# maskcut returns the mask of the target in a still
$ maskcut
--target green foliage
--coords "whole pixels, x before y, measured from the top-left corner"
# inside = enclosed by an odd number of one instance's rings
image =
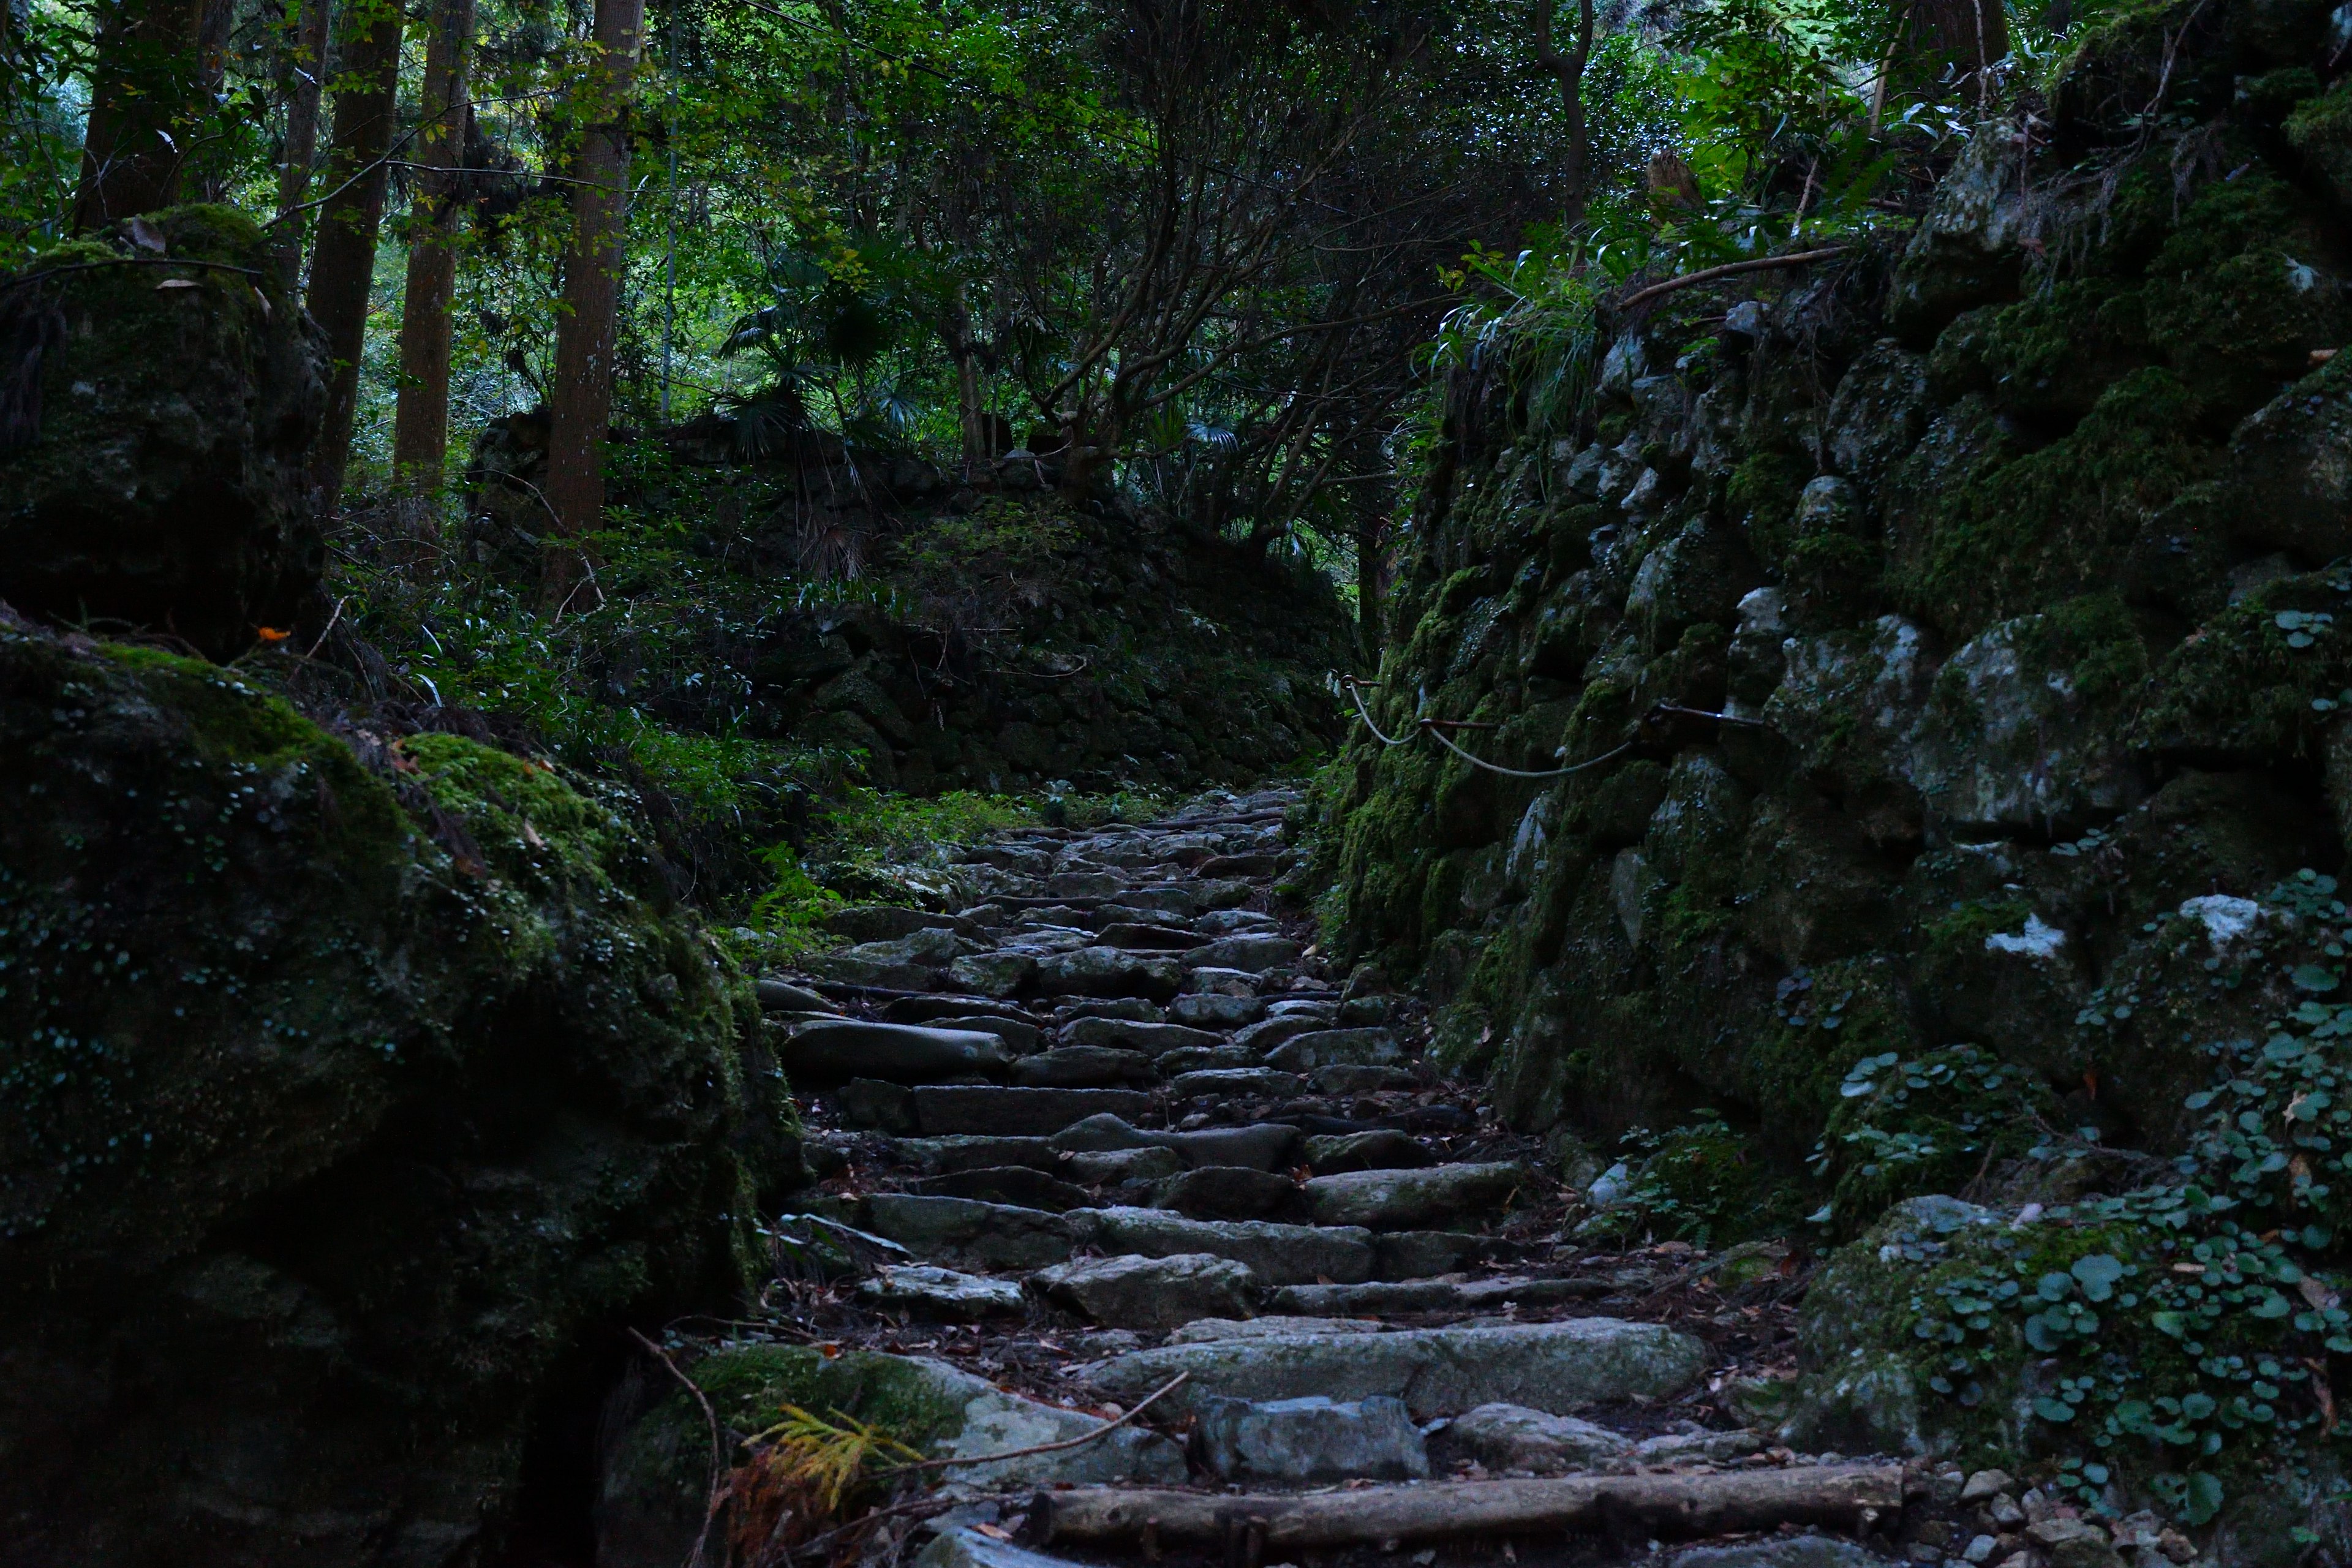
[[[2037,1120],[2051,1109],[2049,1092],[2022,1068],[2002,1063],[1975,1047],[1962,1044],[1906,1059],[1892,1050],[1865,1057],[1849,1069],[1840,1088],[1841,1101],[1811,1158],[1811,1168],[1831,1188],[1831,1204],[1813,1217],[1853,1232],[1906,1196],[1961,1192],[2000,1162],[2022,1157],[2038,1142]],[[1956,916],[1972,931],[1980,921]]]
[[[1579,1235],[1611,1237],[1622,1243],[1643,1236],[1686,1240],[1703,1248],[1785,1230],[1794,1218],[1792,1195],[1746,1135],[1731,1127],[1713,1110],[1701,1110],[1686,1123],[1661,1133],[1639,1127],[1627,1132],[1620,1146],[1621,1163],[1607,1176],[1622,1184],[1612,1205],[1580,1226]]]

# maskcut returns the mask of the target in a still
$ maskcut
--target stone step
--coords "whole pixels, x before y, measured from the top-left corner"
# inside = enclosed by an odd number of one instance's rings
[[[1529,1172],[1516,1163],[1448,1163],[1420,1169],[1370,1170],[1315,1177],[1303,1184],[1316,1223],[1357,1226],[1381,1231],[1440,1229],[1463,1219],[1498,1220],[1511,1197],[1529,1183]]]
[[[1432,1472],[1425,1441],[1403,1401],[1381,1394],[1346,1402],[1311,1395],[1263,1402],[1213,1396],[1194,1402],[1200,1450],[1210,1470],[1223,1481],[1245,1485],[1292,1486],[1349,1481],[1426,1479]]]
[[[1057,1212],[1089,1206],[1095,1201],[1087,1190],[1032,1165],[1016,1164],[965,1170],[922,1178],[908,1188],[920,1194],[969,1199],[990,1204]]]
[[[845,1018],[795,1025],[778,1053],[779,1062],[793,1083],[818,1088],[839,1086],[856,1077],[905,1084],[938,1083],[978,1074],[1000,1078],[1012,1067],[1011,1056],[996,1034]]]
[[[1150,1086],[1159,1080],[1150,1058],[1139,1051],[1089,1044],[1061,1045],[1012,1064],[1011,1079],[1015,1085],[1027,1087],[1089,1089]]]
[[[876,1193],[846,1204],[845,1222],[905,1247],[919,1260],[969,1270],[1025,1272],[1066,1260],[1071,1251],[1073,1229],[1065,1215],[1045,1211],[963,1198],[908,1194]]]
[[[1300,1136],[1297,1129],[1279,1123],[1259,1123],[1175,1132],[1137,1129],[1115,1112],[1089,1117],[1053,1135],[1055,1147],[1070,1152],[1097,1152],[1153,1147],[1171,1149],[1190,1166],[1234,1165],[1269,1171],[1288,1169]]]
[[[1202,1317],[1250,1312],[1260,1287],[1248,1265],[1212,1253],[1182,1253],[1156,1257],[1134,1255],[1086,1258],[1052,1266],[1028,1276],[1029,1290],[1055,1305],[1103,1327],[1159,1334]]]
[[[1297,1096],[1306,1087],[1306,1080],[1295,1074],[1261,1068],[1204,1069],[1181,1074],[1168,1083],[1168,1093],[1176,1100],[1257,1098],[1285,1100]]]
[[[1508,1404],[1559,1415],[1599,1402],[1668,1398],[1691,1385],[1708,1364],[1703,1343],[1664,1325],[1589,1317],[1552,1323],[1402,1331],[1380,1334],[1312,1333],[1168,1346],[1124,1354],[1096,1369],[1091,1381],[1114,1397],[1130,1401],[1187,1373],[1191,1381],[1175,1397],[1196,1410],[1204,1395],[1265,1400],[1321,1395],[1345,1401],[1381,1395],[1402,1400],[1418,1422],[1463,1415],[1483,1405]]]
[[[1305,1284],[1325,1279],[1354,1283],[1372,1277],[1376,1260],[1370,1232],[1358,1229],[1311,1226],[1259,1221],[1200,1221],[1153,1208],[1120,1207],[1073,1211],[1066,1216],[1077,1241],[1105,1255],[1131,1254],[1155,1258],[1190,1253],[1213,1255],[1243,1263],[1265,1285]],[[902,1239],[874,1226],[879,1234]]]
[[[894,1152],[928,1175],[1018,1164],[1050,1172],[1059,1168],[1063,1156],[1044,1137],[1000,1137],[982,1134],[926,1138],[906,1138],[894,1141]]]
[[[1139,1052],[1152,1058],[1175,1049],[1215,1047],[1224,1043],[1222,1036],[1212,1031],[1178,1023],[1098,1016],[1080,1016],[1058,1027],[1055,1037],[1058,1044],[1118,1047]]]
[[[1513,1302],[1523,1308],[1547,1307],[1608,1295],[1616,1288],[1610,1280],[1590,1278],[1537,1279],[1519,1277],[1380,1280],[1345,1285],[1309,1284],[1277,1288],[1269,1292],[1265,1304],[1272,1312],[1307,1317],[1354,1318],[1379,1314],[1493,1312]]]
[[[1284,1173],[1236,1166],[1202,1166],[1165,1179],[1153,1189],[1150,1206],[1200,1219],[1304,1221],[1308,1209],[1297,1184]]]
[[[1056,995],[1138,996],[1162,1003],[1172,999],[1181,989],[1183,971],[1177,957],[1163,953],[1100,947],[1084,947],[1045,957],[1037,963],[1036,984],[1045,994]]]
[[[925,1137],[967,1132],[1020,1136],[1052,1136],[1088,1118],[1105,1114],[1124,1118],[1137,1117],[1150,1110],[1151,1095],[1132,1089],[1038,1088],[973,1086],[927,1086],[915,1089],[911,1095],[914,1124]]]

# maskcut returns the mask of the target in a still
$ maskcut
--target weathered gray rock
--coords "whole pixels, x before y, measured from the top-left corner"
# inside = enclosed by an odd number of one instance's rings
[[[1318,1094],[1341,1097],[1413,1088],[1416,1080],[1412,1071],[1402,1068],[1338,1064],[1314,1069],[1310,1077],[1311,1085]]]
[[[1839,1537],[1806,1534],[1766,1539],[1728,1545],[1692,1547],[1675,1553],[1667,1560],[1668,1568],[1892,1568],[1892,1561],[1853,1542]]]
[[[1048,1301],[1102,1325],[1158,1333],[1202,1317],[1245,1316],[1254,1310],[1257,1280],[1247,1265],[1222,1256],[1180,1253],[1150,1257],[1128,1255],[1082,1259],[1042,1269],[1028,1278],[1028,1288]]]
[[[1171,1150],[1154,1145],[1129,1149],[1076,1153],[1068,1157],[1065,1167],[1072,1179],[1091,1186],[1111,1185],[1128,1182],[1159,1182],[1184,1169],[1181,1158]]]
[[[1571,1415],[1558,1415],[1507,1403],[1483,1404],[1456,1417],[1433,1437],[1430,1454],[1442,1466],[1469,1459],[1494,1472],[1517,1471],[1543,1475],[1586,1469],[1633,1452],[1634,1441],[1622,1434]]]
[[[1384,1129],[1350,1134],[1310,1136],[1305,1140],[1304,1152],[1308,1165],[1317,1176],[1375,1170],[1397,1170],[1426,1167],[1435,1163],[1435,1156],[1414,1138],[1400,1131]]]
[[[1088,1117],[1105,1113],[1121,1116],[1139,1115],[1149,1109],[1151,1097],[1139,1090],[1030,1088],[998,1088],[991,1086],[926,1086],[912,1090],[916,1123],[926,1136],[962,1133],[1051,1136]]]
[[[1064,1045],[1022,1059],[1012,1067],[1012,1080],[1018,1086],[1047,1088],[1104,1088],[1148,1084],[1157,1079],[1149,1058],[1138,1051],[1090,1045]]]
[[[1465,1219],[1489,1221],[1499,1218],[1510,1197],[1528,1181],[1527,1170],[1515,1163],[1453,1163],[1412,1170],[1368,1170],[1312,1178],[1304,1185],[1316,1222],[1392,1231],[1433,1228]]]
[[[1167,1257],[1188,1253],[1207,1253],[1245,1263],[1262,1282],[1271,1285],[1305,1283],[1322,1279],[1350,1283],[1370,1278],[1373,1261],[1370,1232],[1349,1227],[1316,1227],[1262,1222],[1192,1220],[1150,1208],[1115,1207],[1094,1210],[1076,1210],[1065,1216],[1085,1244],[1105,1253],[1130,1253],[1149,1257]]]
[[[993,1034],[1001,1040],[1009,1054],[1016,1057],[1034,1053],[1038,1047],[1041,1031],[1034,1023],[986,1014],[957,1014],[927,1020],[929,1026],[942,1029]]]
[[[1018,1315],[1027,1308],[1020,1286],[1013,1281],[985,1278],[928,1265],[885,1266],[857,1288],[859,1299],[882,1309],[904,1310],[918,1318],[937,1321],[974,1321],[993,1316]]]
[[[855,943],[887,942],[928,930],[959,931],[961,923],[957,916],[898,905],[859,905],[837,908],[825,914],[822,922],[824,931]]]
[[[1355,1479],[1402,1480],[1427,1478],[1431,1469],[1422,1436],[1402,1401],[1379,1395],[1344,1403],[1316,1395],[1258,1403],[1234,1398],[1213,1398],[1199,1402],[1197,1413],[1204,1456],[1212,1471],[1225,1481],[1300,1484]]]
[[[1334,1319],[1278,1315],[1246,1319],[1202,1319],[1189,1322],[1171,1331],[1168,1337],[1169,1343],[1198,1343],[1222,1341],[1289,1336],[1304,1332],[1345,1333],[1387,1332],[1387,1325],[1375,1319]]]
[[[1192,1218],[1238,1220],[1304,1218],[1304,1207],[1297,1184],[1282,1173],[1246,1167],[1202,1166],[1163,1180],[1152,1194],[1152,1206],[1173,1210]]]
[[[1375,1279],[1386,1281],[1413,1280],[1456,1272],[1508,1251],[1493,1238],[1474,1234],[1447,1231],[1408,1230],[1375,1233]]]
[[[1185,1047],[1212,1047],[1222,1044],[1222,1036],[1177,1023],[1150,1022],[1097,1016],[1076,1018],[1057,1030],[1056,1038],[1061,1044],[1128,1049],[1155,1058],[1170,1050]]]
[[[1258,994],[1258,983],[1255,975],[1239,970],[1212,967],[1200,967],[1187,971],[1182,990],[1188,994],[1231,996],[1240,998],[1253,998]]]
[[[1531,1308],[1591,1299],[1613,1289],[1608,1280],[1597,1278],[1550,1279],[1492,1277],[1488,1278],[1383,1279],[1351,1285],[1303,1285],[1279,1288],[1269,1294],[1268,1305],[1276,1312],[1315,1317],[1365,1313],[1481,1312],[1495,1310],[1512,1301]]]
[[[824,1088],[845,1083],[854,1077],[906,1084],[937,1083],[980,1074],[1001,1077],[1011,1062],[1002,1040],[994,1034],[844,1018],[799,1025],[792,1030],[779,1056],[789,1079],[797,1086]]]
[[[960,989],[988,997],[1010,997],[1028,989],[1038,977],[1038,961],[1034,955],[1011,950],[958,957],[946,967],[949,980]]]
[[[875,1194],[861,1201],[856,1212],[863,1227],[905,1247],[919,1258],[960,1268],[994,1270],[1034,1269],[1064,1260],[1070,1253],[1072,1231],[1066,1216],[1037,1210],[953,1197],[902,1194]]]
[[[1506,1403],[1559,1414],[1596,1401],[1667,1397],[1685,1388],[1705,1369],[1708,1354],[1699,1341],[1661,1325],[1589,1317],[1545,1324],[1409,1331],[1381,1334],[1303,1334],[1288,1337],[1168,1346],[1119,1357],[1097,1372],[1096,1384],[1119,1398],[1136,1397],[1186,1372],[1192,1375],[1187,1389],[1240,1398],[1287,1398],[1318,1393],[1343,1400],[1381,1394],[1402,1398],[1417,1420],[1463,1414],[1484,1404]]]
[[[1260,1066],[1258,1056],[1245,1047],[1225,1045],[1207,1048],[1185,1047],[1168,1052],[1155,1059],[1153,1065],[1157,1071],[1171,1078],[1186,1073],[1210,1070],[1252,1068]]]
[[[1301,1032],[1267,1054],[1267,1065],[1298,1073],[1335,1065],[1365,1066],[1399,1066],[1404,1061],[1404,1053],[1393,1031],[1386,1027],[1321,1029]]]
[[[1265,1004],[1252,994],[1233,995],[1212,993],[1180,994],[1170,1005],[1169,1016],[1172,1023],[1202,1029],[1235,1028],[1253,1023],[1264,1016]]]
[[[1634,1458],[1641,1462],[1675,1464],[1723,1463],[1763,1451],[1769,1441],[1754,1429],[1742,1428],[1730,1430],[1670,1433],[1642,1440],[1634,1447]]]
[[[1140,995],[1118,997],[1076,999],[1064,1004],[1061,1016],[1070,1024],[1084,1019],[1107,1019],[1154,1024],[1166,1022],[1165,1009]],[[1115,1039],[1097,1037],[1083,1043],[1117,1045],[1122,1043]]]
[[[1185,968],[1217,968],[1235,970],[1257,975],[1276,966],[1294,963],[1304,950],[1303,944],[1285,938],[1257,933],[1240,933],[1213,940],[1181,955]]]
[[[1050,1172],[1057,1169],[1059,1155],[1046,1139],[1033,1137],[1002,1137],[987,1135],[957,1135],[936,1138],[907,1138],[897,1143],[898,1151],[915,1163],[926,1175],[1013,1165],[1025,1165]]]
[[[876,1131],[900,1135],[917,1132],[912,1091],[905,1086],[869,1079],[853,1079],[830,1095],[843,1127]]]
[[[1072,1124],[1053,1138],[1055,1148],[1074,1152],[1160,1147],[1176,1152],[1187,1165],[1244,1165],[1262,1170],[1285,1170],[1300,1137],[1296,1129],[1282,1124],[1265,1123],[1181,1132],[1147,1131],[1135,1128],[1118,1115],[1104,1112]]]
[[[763,1012],[838,1013],[831,1000],[817,992],[775,976],[764,976],[756,983],[757,998]]]
[[[1085,947],[1046,957],[1037,964],[1037,984],[1046,994],[1101,996],[1139,996],[1163,1002],[1177,994],[1183,973],[1176,957],[1168,954],[1097,947]]]
[[[1126,879],[1115,873],[1103,871],[1064,871],[1049,876],[1045,880],[1045,895],[1058,899],[1105,899],[1116,896],[1127,889]]]
[[[942,1530],[915,1558],[915,1568],[1078,1568],[1076,1563],[990,1537],[971,1527]]]
[[[1169,1093],[1177,1100],[1212,1097],[1223,1099],[1244,1098],[1290,1099],[1304,1089],[1306,1082],[1296,1074],[1265,1068],[1224,1068],[1183,1073],[1168,1083]]]
[[[1003,1166],[970,1168],[923,1178],[912,1189],[920,1194],[967,1199],[990,1204],[1055,1212],[1087,1206],[1094,1201],[1085,1189],[1026,1163]]]

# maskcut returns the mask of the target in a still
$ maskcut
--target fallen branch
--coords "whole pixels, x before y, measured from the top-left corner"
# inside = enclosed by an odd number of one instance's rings
[[[1153,1539],[1218,1543],[1246,1529],[1267,1549],[1310,1549],[1455,1539],[1465,1535],[1621,1531],[1687,1537],[1772,1529],[1786,1523],[1862,1532],[1891,1523],[1903,1506],[1903,1470],[1897,1465],[1842,1465],[1691,1474],[1598,1476],[1385,1486],[1302,1495],[1234,1496],[1160,1489],[1103,1488],[1038,1493],[1030,1504],[1023,1542],[1039,1547],[1066,1543],[1092,1546]]]
[[[1191,1373],[1185,1372],[1152,1393],[1118,1417],[1075,1438],[992,1454],[930,1459],[890,1467],[884,1472],[892,1477],[936,1468],[984,1464],[1075,1448],[1095,1441],[1136,1419],[1145,1409],[1189,1380]]]
[[[694,1396],[708,1424],[710,1445],[709,1483],[705,1517],[689,1561],[698,1565],[705,1560],[705,1547],[711,1526],[731,1491],[731,1474],[725,1463],[724,1446],[715,1412],[702,1388],[677,1367],[666,1352],[633,1326],[625,1331]]]
[[[1811,250],[1726,264],[1664,280],[1643,289],[1616,303],[1613,309],[1622,314],[1675,289],[1740,274],[1801,265],[1846,254],[1853,250],[1852,246],[1837,245]]]

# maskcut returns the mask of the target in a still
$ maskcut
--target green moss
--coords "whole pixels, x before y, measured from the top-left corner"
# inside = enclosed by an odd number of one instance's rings
[[[2069,436],[2039,451],[2008,461],[1927,503],[1926,538],[1894,575],[1899,596],[1956,639],[2049,604],[2093,593],[2112,578],[2141,528],[2164,504],[2214,468],[2218,455],[2189,438],[2200,401],[2189,386],[2168,370],[2137,371],[2111,386]]]
[[[2339,345],[2352,321],[2341,301],[2341,283],[2314,267],[2333,254],[2326,215],[2286,181],[2257,166],[2240,177],[2204,186],[2150,264],[2143,293],[2147,342],[2192,388],[2200,415],[2218,431],[2274,395],[2281,384],[2305,374],[2311,350]]]
[[[1750,547],[1759,558],[1769,562],[1780,559],[1789,547],[1790,520],[1802,489],[1816,470],[1811,458],[1801,453],[1768,448],[1747,455],[1734,468],[1725,488],[1726,514],[1745,532]]]
[[[1939,337],[1929,359],[1931,384],[1948,400],[1973,392],[1985,394],[2002,411],[2037,420],[2070,425],[2087,413],[2108,385],[2147,361],[2139,294],[2105,278],[2067,280],[2015,303],[1979,308],[1958,318]]]
[[[2275,580],[2222,609],[2157,666],[2149,700],[2131,722],[2131,741],[2161,752],[2269,761],[2310,753],[2317,731],[2331,721],[2341,692],[2352,685],[2352,574],[2331,572]]]

